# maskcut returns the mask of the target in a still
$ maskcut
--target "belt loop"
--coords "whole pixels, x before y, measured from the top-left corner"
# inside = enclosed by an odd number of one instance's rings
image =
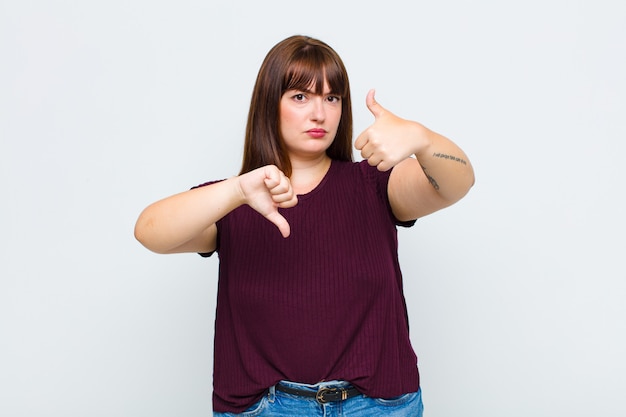
[[[268,395],[268,400],[270,403],[274,403],[276,395],[275,393],[276,387],[277,386],[272,386],[269,388]]]

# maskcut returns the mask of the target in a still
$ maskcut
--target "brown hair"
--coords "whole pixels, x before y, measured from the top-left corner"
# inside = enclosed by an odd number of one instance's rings
[[[306,36],[292,36],[280,42],[269,51],[262,64],[258,74],[252,95],[246,130],[241,174],[245,173],[265,165],[273,164],[279,167],[287,176],[291,176],[291,165],[280,133],[279,104],[284,92],[292,89],[307,90],[314,84],[315,94],[322,94],[325,80],[328,84],[332,94],[340,96],[342,104],[342,113],[336,136],[326,152],[331,159],[352,161],[352,115],[349,82],[347,72],[339,55],[329,46],[323,42]]]

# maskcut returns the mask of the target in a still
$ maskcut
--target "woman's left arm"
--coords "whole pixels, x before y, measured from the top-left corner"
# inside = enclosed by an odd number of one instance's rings
[[[367,94],[366,104],[375,117],[375,122],[356,139],[355,146],[370,165],[375,166],[383,172],[392,168],[388,186],[388,195],[392,209],[398,220],[405,221],[419,218],[453,204],[465,196],[474,183],[474,173],[470,161],[464,152],[452,141],[416,122],[399,118],[376,102],[373,89]]]

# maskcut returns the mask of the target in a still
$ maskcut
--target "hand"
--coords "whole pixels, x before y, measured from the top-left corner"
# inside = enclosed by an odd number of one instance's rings
[[[381,171],[387,171],[408,157],[418,152],[422,147],[427,145],[420,134],[421,125],[398,117],[381,106],[375,99],[375,90],[369,90],[366,99],[366,105],[375,118],[375,122],[357,137],[355,144],[355,148],[361,151],[362,156],[371,166],[375,166]]]
[[[277,226],[284,238],[288,237],[290,233],[290,226],[284,217],[278,212],[278,208],[288,208],[297,205],[297,197],[292,188],[289,178],[274,165],[268,165],[249,172],[240,176],[239,181],[241,191],[247,204]]]

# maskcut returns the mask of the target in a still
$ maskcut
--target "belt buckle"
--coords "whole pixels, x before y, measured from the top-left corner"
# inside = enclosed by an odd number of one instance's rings
[[[334,401],[343,401],[347,399],[348,392],[343,388],[338,388],[334,387],[332,388],[324,388],[319,389],[316,395],[316,399],[318,403],[323,404]],[[326,396],[330,396],[332,398],[326,398]]]

